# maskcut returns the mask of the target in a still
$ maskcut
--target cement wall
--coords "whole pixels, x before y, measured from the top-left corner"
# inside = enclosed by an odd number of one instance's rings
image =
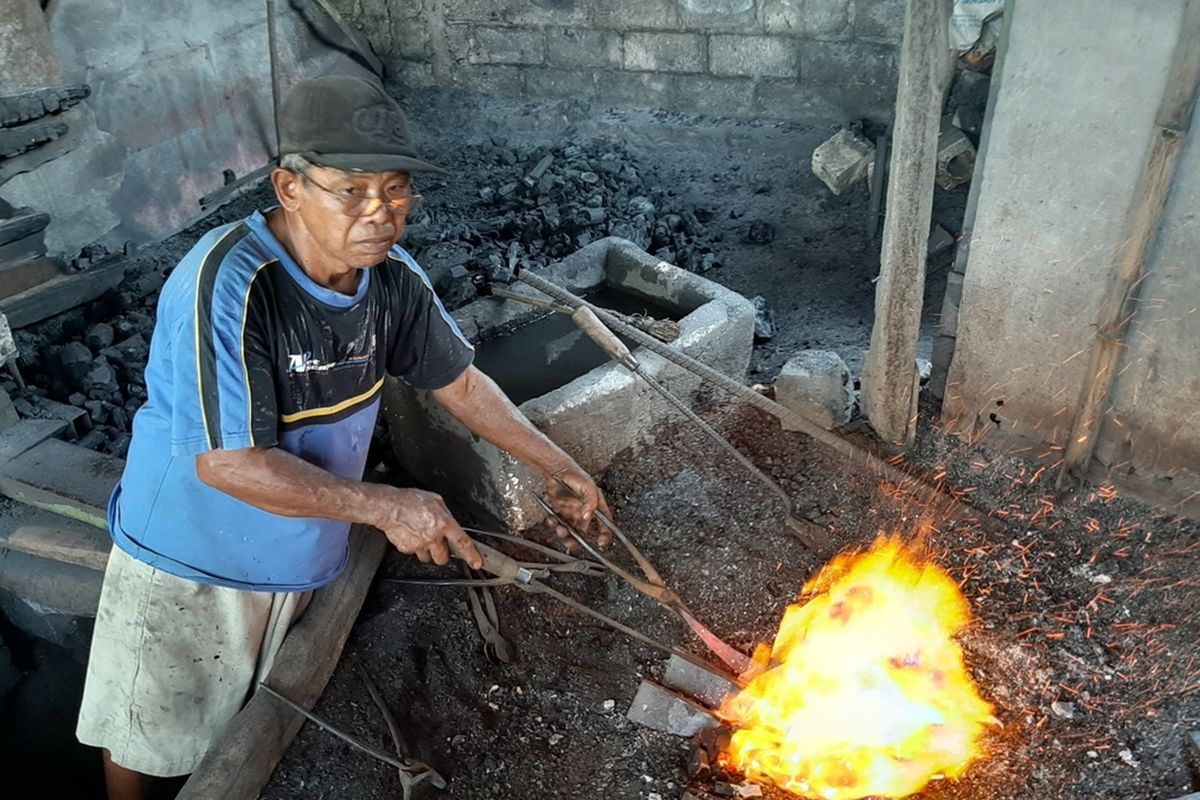
[[[391,78],[405,85],[458,87],[517,97],[585,100],[618,107],[658,108],[723,116],[837,121],[864,116],[887,120],[895,100],[897,53],[905,5],[903,0],[486,0],[333,0],[344,16],[363,32],[386,63]]]
[[[266,164],[274,142],[265,5],[227,0],[200,0],[183,4],[133,0],[117,3],[59,0],[49,6],[45,20],[10,31],[0,28],[0,38],[13,46],[0,48],[6,91],[69,83],[88,83],[92,97],[60,116],[71,128],[65,139],[48,146],[66,152],[47,162],[38,150],[0,164],[0,197],[17,206],[31,206],[53,216],[45,238],[51,253],[70,257],[95,240],[112,248],[158,240],[186,226],[200,215],[199,198],[222,188],[224,169],[242,176]],[[318,42],[286,0],[279,0],[279,41],[284,87],[305,74],[350,70],[349,60]],[[59,65],[29,70],[18,67],[30,43],[44,36],[46,30]],[[5,4],[22,3],[41,16],[37,0],[4,0]],[[22,76],[21,86],[7,86],[10,69]]]
[[[1137,4],[1113,0],[1067,0],[1051,5],[1019,0],[1010,7],[1011,21],[987,134],[963,285],[955,351],[950,370],[943,413],[959,427],[1029,446],[1027,453],[1056,461],[1076,410],[1101,301],[1113,269],[1113,256],[1149,145],[1171,53],[1179,34],[1184,0]],[[1194,264],[1200,236],[1194,217],[1200,200],[1200,127],[1194,120],[1146,272],[1096,456],[1117,482],[1166,506],[1199,511],[1195,493],[1200,489],[1200,272]]]

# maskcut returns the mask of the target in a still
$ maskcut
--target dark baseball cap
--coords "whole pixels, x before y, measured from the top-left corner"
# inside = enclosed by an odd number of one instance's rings
[[[315,164],[353,172],[447,172],[443,169],[417,158],[410,139],[406,117],[397,103],[377,84],[359,77],[336,75],[302,80],[288,92],[279,110],[280,154],[299,154]]]

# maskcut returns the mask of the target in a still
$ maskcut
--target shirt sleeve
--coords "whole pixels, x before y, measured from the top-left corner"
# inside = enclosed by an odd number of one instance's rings
[[[396,312],[398,316],[397,334],[391,346],[388,358],[388,372],[416,389],[431,390],[444,387],[460,376],[473,363],[474,349],[445,309],[424,272],[407,253],[392,256],[397,288]]]
[[[278,442],[278,413],[274,381],[274,360],[264,316],[252,293],[253,279],[240,286],[219,285],[207,287],[201,274],[194,297],[181,304],[171,326],[171,383],[172,421],[171,444],[173,455],[194,455],[212,450],[275,446]]]

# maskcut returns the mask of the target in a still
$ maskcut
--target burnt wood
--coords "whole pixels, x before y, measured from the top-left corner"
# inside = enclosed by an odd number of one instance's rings
[[[46,121],[30,123],[13,128],[0,128],[0,158],[11,158],[17,156],[42,144],[53,141],[65,135],[69,129],[66,123],[55,121]]]
[[[53,257],[42,257],[23,260],[13,263],[0,260],[0,300],[14,296],[67,274],[63,260]]]
[[[19,241],[44,230],[50,222],[50,215],[43,212],[35,212],[30,208],[21,208],[14,211],[14,216],[6,219],[0,219],[0,246]]]
[[[5,314],[11,327],[15,329],[29,325],[94,299],[120,283],[125,273],[124,256],[118,254],[102,261],[85,271],[61,276],[9,297],[0,299],[0,313]]]
[[[67,86],[43,88],[0,97],[0,127],[7,127],[34,120],[49,114],[57,113],[78,103],[90,95],[90,88],[86,85]]]
[[[109,498],[124,470],[125,460],[55,439],[48,439],[0,467],[0,492],[12,499],[104,529],[107,525],[107,509]]]
[[[44,233],[40,231],[23,238],[0,246],[0,269],[4,268],[6,264],[11,264],[41,257],[46,255],[46,247],[44,241]]]

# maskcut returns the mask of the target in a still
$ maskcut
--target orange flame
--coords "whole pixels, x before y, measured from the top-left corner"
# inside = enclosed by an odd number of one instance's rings
[[[981,698],[965,667],[961,649],[952,637],[970,621],[970,610],[956,583],[938,566],[922,559],[896,537],[880,537],[865,554],[840,554],[803,588],[808,602],[788,607],[772,649],[762,644],[754,656],[759,672],[740,693],[725,700],[720,713],[735,726],[726,758],[749,778],[767,781],[798,795],[829,800],[855,800],[869,796],[896,798],[915,793],[937,776],[958,777],[982,752],[980,740],[985,725],[995,722],[990,705]]]

